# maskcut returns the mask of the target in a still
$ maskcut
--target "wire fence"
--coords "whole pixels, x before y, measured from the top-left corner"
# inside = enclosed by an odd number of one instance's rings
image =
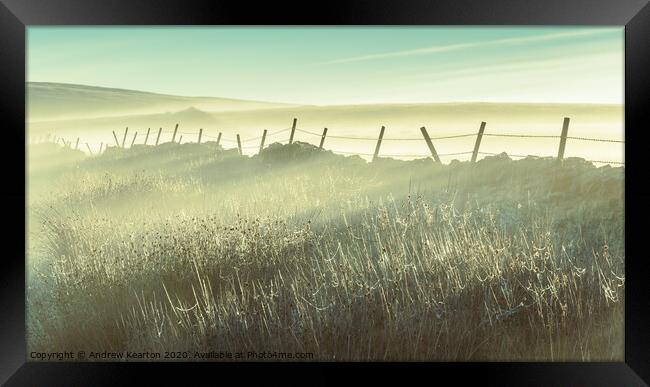
[[[221,131],[218,136],[204,133],[202,129],[198,132],[177,131],[178,124],[171,139],[165,142],[176,142],[176,135],[179,134],[178,143],[190,136],[194,141],[188,142],[199,142],[202,138],[216,140],[219,144],[224,143],[238,148],[242,155],[244,150],[260,150],[267,144],[272,142],[291,143],[296,132],[320,138],[320,148],[326,139],[336,139],[350,141],[378,141],[374,153],[368,153],[338,149],[326,148],[336,154],[378,157],[411,158],[426,158],[433,157],[439,162],[439,157],[460,156],[472,155],[472,161],[476,161],[477,155],[490,156],[495,156],[501,153],[479,151],[479,147],[482,137],[533,139],[555,139],[560,140],[560,146],[558,158],[562,159],[565,145],[567,140],[620,144],[625,144],[625,140],[574,136],[568,136],[568,118],[565,118],[565,126],[561,135],[547,135],[525,134],[491,132],[487,133],[483,131],[485,123],[483,123],[478,133],[467,133],[430,137],[423,126],[421,130],[424,136],[414,137],[383,137],[383,126],[379,137],[370,137],[328,134],[326,129],[321,133],[296,127],[296,118],[292,126],[261,135],[243,139],[237,134],[236,139],[232,139],[233,135],[223,136]],[[380,153],[380,146],[382,142],[419,141],[427,141],[431,154],[400,153]],[[465,151],[442,153],[437,153],[432,141],[463,138],[473,137],[477,140],[473,151]],[[128,127],[119,143],[117,134],[113,133],[116,144],[110,146],[125,147],[136,143],[138,132],[134,134],[131,141],[127,141]],[[625,165],[624,161],[585,159],[586,161],[599,164]],[[62,142],[65,146],[72,147],[73,142],[55,136],[47,135],[47,141]],[[97,145],[97,143],[87,142],[80,143],[78,137],[74,143],[74,148],[78,149],[85,144],[89,152],[93,154],[90,144]],[[158,132],[149,135],[149,130],[143,143],[147,144],[147,138],[156,138],[156,146],[162,134],[162,127]],[[548,156],[513,154],[506,154],[510,157],[516,158],[537,157],[555,157]],[[110,143],[101,142],[98,154],[104,145],[108,147]],[[165,133],[165,139],[169,138],[170,133]],[[247,145],[253,141],[262,143]],[[44,141],[41,136],[37,141]],[[277,137],[284,134],[281,139]]]

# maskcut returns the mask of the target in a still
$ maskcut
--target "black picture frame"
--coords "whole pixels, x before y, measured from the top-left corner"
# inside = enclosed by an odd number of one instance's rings
[[[464,0],[390,2],[385,0],[284,3],[268,2],[258,4],[220,0],[205,2],[173,0],[121,0],[0,0],[0,118],[4,150],[0,153],[2,180],[3,255],[0,273],[0,382],[9,385],[114,385],[130,382],[152,384],[152,375],[168,382],[176,381],[186,382],[190,377],[202,376],[213,385],[235,378],[241,383],[253,377],[284,384],[312,384],[346,382],[416,382],[414,373],[426,383],[436,384],[447,380],[462,384],[469,381],[489,385],[643,386],[650,382],[650,320],[649,257],[644,248],[649,211],[650,189],[643,183],[647,174],[644,159],[649,145],[648,116],[650,95],[650,7],[647,0],[547,0],[541,1],[493,0],[484,2]],[[625,205],[626,286],[625,335],[625,362],[617,363],[293,363],[182,364],[176,363],[44,363],[26,362],[25,327],[25,213],[22,205],[26,203],[25,165],[25,113],[26,27],[40,25],[131,25],[204,25],[208,24],[285,25],[606,25],[625,26]],[[349,371],[344,378],[334,371]]]

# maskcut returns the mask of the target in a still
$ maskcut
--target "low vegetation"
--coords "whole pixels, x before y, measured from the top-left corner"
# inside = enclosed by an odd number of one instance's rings
[[[89,351],[245,351],[312,352],[315,360],[527,361],[622,361],[624,304],[623,169],[595,166],[580,159],[567,159],[562,166],[552,159],[530,158],[514,161],[504,154],[471,163],[455,161],[448,165],[436,165],[429,159],[406,161],[380,159],[370,164],[357,157],[342,157],[303,143],[269,145],[259,156],[244,157],[211,143],[111,149],[99,157],[66,160],[46,170],[29,171],[28,351],[84,350]],[[31,151],[32,157],[44,157],[42,152],[73,152],[49,147]]]

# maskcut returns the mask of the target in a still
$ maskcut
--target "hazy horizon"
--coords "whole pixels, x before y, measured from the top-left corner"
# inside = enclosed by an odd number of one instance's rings
[[[378,103],[370,102],[348,103],[340,103],[318,104],[314,103],[306,104],[298,104],[284,101],[270,100],[257,100],[238,98],[233,98],[216,95],[174,94],[164,93],[148,90],[123,88],[100,85],[60,82],[38,81],[27,81],[26,84],[49,84],[71,86],[77,86],[90,88],[107,89],[118,91],[128,91],[165,96],[169,96],[191,98],[211,98],[218,99],[268,103],[288,105],[323,107],[328,107],[366,105],[405,105],[428,104],[493,104],[548,105],[591,105],[614,106],[622,106],[624,102],[562,102],[534,101],[492,101],[470,100],[429,101],[407,102],[382,102]]]

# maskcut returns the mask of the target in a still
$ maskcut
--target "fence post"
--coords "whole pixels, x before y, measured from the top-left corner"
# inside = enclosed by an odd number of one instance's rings
[[[326,128],[324,128],[321,138],[319,146],[319,149],[322,149],[326,136],[328,129]]]
[[[156,146],[158,145],[161,134],[162,128],[159,128],[159,129],[155,145]]]
[[[101,154],[102,153],[103,145],[103,141],[102,143],[101,141],[99,150],[98,154]]]
[[[222,135],[222,131],[221,133],[220,131],[217,137],[216,145],[219,146]]]
[[[93,155],[93,153],[91,149],[92,148],[90,148],[88,143],[85,143],[87,147],[87,148],[89,151],[90,155]]]
[[[75,146],[75,150],[79,149],[78,148],[79,141],[79,137],[77,137]]]
[[[239,153],[241,155],[243,155],[242,149],[241,145],[240,136],[238,133],[236,136],[237,137],[237,141]]]
[[[293,121],[290,135],[289,144],[292,144],[295,132],[297,120],[297,118],[294,118]]]
[[[125,142],[127,135],[128,131],[128,127],[126,127],[123,138],[122,144],[122,148],[124,148],[125,144]]]
[[[134,144],[138,133],[137,130],[134,134],[132,141],[130,145],[131,148]]]
[[[561,136],[558,153],[558,160],[562,162],[564,155],[566,142],[570,118],[568,117],[564,117],[563,125],[562,130]]]
[[[478,134],[476,140],[473,152],[471,161],[472,163],[476,162],[482,138],[486,124],[486,122],[481,122],[481,123]]]
[[[183,138],[182,134],[179,138],[179,143],[177,144],[181,144],[182,140],[182,136]]]
[[[201,127],[199,132],[198,139],[198,144],[202,143],[201,142],[202,134],[203,129]]]
[[[372,160],[373,162],[377,159],[382,141],[385,128],[386,127],[382,126],[380,132]]]
[[[148,128],[144,143],[145,146],[147,143],[150,132],[150,128]]]
[[[260,146],[259,153],[261,153],[264,147],[265,139],[267,134],[267,130],[265,129],[263,132],[263,133]]]
[[[112,131],[117,147],[121,146],[120,145],[119,141],[116,135],[115,131]]]
[[[177,133],[178,125],[178,123],[177,123],[174,130],[171,142],[175,142],[175,138]]]
[[[441,163],[441,162],[438,155],[425,127],[421,127],[422,136],[423,135],[431,153],[434,159],[437,163]]]

